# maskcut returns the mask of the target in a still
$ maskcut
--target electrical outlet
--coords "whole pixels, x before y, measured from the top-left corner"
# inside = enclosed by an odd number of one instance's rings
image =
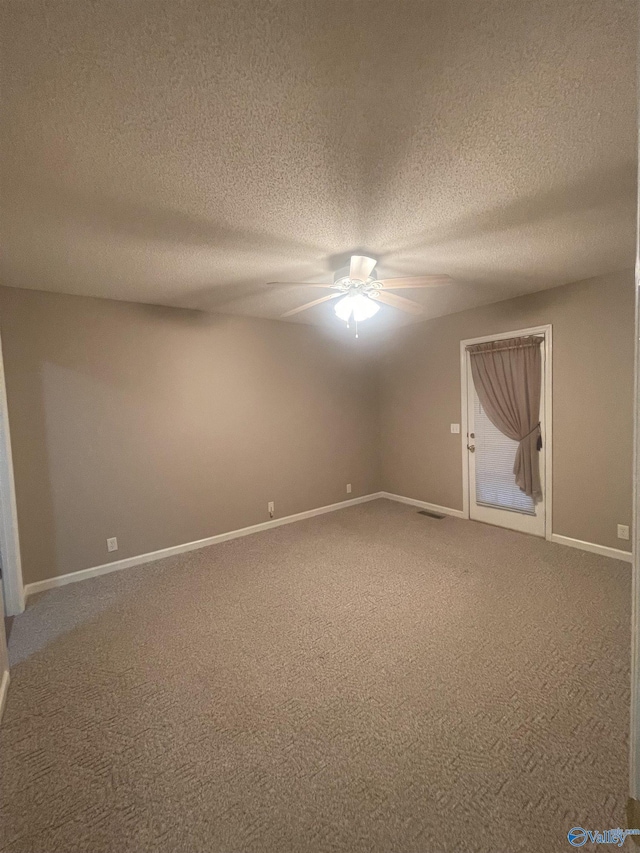
[[[460,424],[453,424],[453,422],[450,426],[450,430],[452,434],[459,434],[460,432]]]
[[[268,511],[270,518],[273,518],[275,513],[275,508],[274,503],[275,502],[272,501],[268,502]]]
[[[116,537],[112,537],[107,539],[107,550],[110,552],[116,551],[118,550],[118,546],[117,539]]]
[[[352,490],[352,486],[349,482],[346,486],[346,492],[347,494],[351,494]]]
[[[629,540],[630,535],[629,532],[629,526],[627,525],[617,524],[617,535],[618,539]]]

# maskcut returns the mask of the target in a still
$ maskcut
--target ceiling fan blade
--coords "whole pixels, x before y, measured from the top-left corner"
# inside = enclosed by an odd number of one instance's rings
[[[282,318],[290,317],[326,301],[332,300],[344,294],[340,292],[322,297],[291,310],[281,315]]]
[[[380,280],[385,289],[403,289],[430,288],[454,283],[450,276],[444,275],[428,275],[408,277],[385,279]]]
[[[302,286],[306,287],[327,288],[332,288],[335,286],[332,284],[324,283],[302,282],[267,282],[267,286],[274,287],[298,287]]]
[[[417,303],[413,301],[382,290],[378,290],[369,294],[370,298],[399,309],[408,313],[419,314],[423,313],[423,307]]]
[[[374,259],[363,256],[351,256],[349,278],[366,282],[375,266],[376,262]]]

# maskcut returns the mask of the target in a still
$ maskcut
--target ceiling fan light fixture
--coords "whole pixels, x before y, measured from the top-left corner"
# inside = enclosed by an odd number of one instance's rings
[[[394,293],[395,290],[431,288],[453,283],[450,276],[443,274],[418,275],[396,278],[381,279],[374,273],[377,263],[375,259],[364,256],[351,256],[349,265],[341,268],[334,274],[332,282],[321,283],[315,282],[269,282],[270,286],[285,287],[306,287],[334,291],[329,295],[314,299],[281,315],[284,318],[291,317],[327,301],[340,298],[335,305],[335,314],[348,325],[352,319],[356,324],[356,338],[357,336],[357,324],[374,316],[380,308],[379,302],[404,312],[414,314],[423,314],[422,304]]]
[[[334,309],[337,316],[342,320],[348,323],[352,318],[357,324],[374,316],[380,308],[378,304],[362,293],[357,293],[352,295],[348,293],[335,304]]]

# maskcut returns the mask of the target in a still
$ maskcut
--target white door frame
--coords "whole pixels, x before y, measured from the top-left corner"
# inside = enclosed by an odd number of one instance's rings
[[[25,610],[25,602],[21,563],[14,478],[4,368],[1,341],[0,339],[0,554],[2,561],[2,575],[6,615],[18,615]],[[5,615],[0,613],[0,620]]]
[[[640,798],[640,489],[639,485],[640,481],[640,206],[636,224],[637,234],[635,276],[635,366],[634,389],[633,493],[632,570],[631,662],[631,689],[629,755],[629,796],[635,803],[635,821],[640,821],[637,811]],[[635,828],[639,823],[634,822],[630,825]]]
[[[468,373],[466,348],[471,345],[516,337],[535,335],[544,335],[545,368],[544,403],[545,481],[546,485],[545,504],[545,538],[549,541],[552,537],[552,447],[552,388],[553,384],[552,367],[552,324],[540,326],[464,340],[460,342],[461,394],[461,442],[463,485],[463,510],[465,519],[470,517],[470,502],[467,439],[468,425]]]

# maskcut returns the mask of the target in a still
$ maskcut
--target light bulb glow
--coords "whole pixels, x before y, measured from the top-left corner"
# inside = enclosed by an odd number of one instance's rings
[[[353,295],[348,294],[341,299],[335,304],[334,309],[337,316],[344,321],[348,323],[352,318],[357,322],[361,322],[374,316],[378,311],[380,307],[377,303],[360,292]]]

